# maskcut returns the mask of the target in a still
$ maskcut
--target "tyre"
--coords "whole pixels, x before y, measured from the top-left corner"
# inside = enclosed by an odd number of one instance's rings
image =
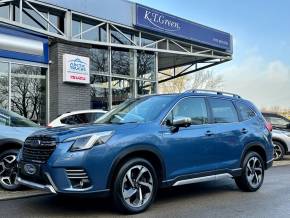
[[[142,212],[149,208],[154,201],[157,191],[158,185],[158,181],[156,173],[154,168],[151,163],[144,159],[140,158],[135,158],[130,160],[123,165],[118,172],[113,185],[113,197],[114,203],[117,209],[121,212],[130,214],[134,214]]]
[[[249,192],[254,192],[256,191],[262,186],[264,178],[264,164],[263,160],[259,154],[255,152],[249,152],[245,157],[243,161],[242,169],[242,173],[241,176],[235,178],[235,181],[237,185],[241,190]]]
[[[285,152],[284,146],[279,142],[275,141],[273,141],[274,147],[274,159],[275,161],[282,160],[284,158]]]
[[[9,150],[5,151],[0,154],[0,186],[4,189],[12,191],[20,189],[21,185],[16,181],[17,173],[17,161],[16,161],[19,150],[14,150]]]

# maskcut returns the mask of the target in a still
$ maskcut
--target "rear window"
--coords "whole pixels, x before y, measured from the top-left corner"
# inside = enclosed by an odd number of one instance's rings
[[[211,107],[213,118],[215,123],[231,123],[240,121],[238,119],[238,117],[237,112],[232,102],[232,101],[227,100],[223,99],[209,99],[209,100]]]
[[[256,116],[254,115],[256,115],[254,111],[246,105],[240,102],[236,102],[237,110],[239,111],[242,121],[248,120],[254,117]]]

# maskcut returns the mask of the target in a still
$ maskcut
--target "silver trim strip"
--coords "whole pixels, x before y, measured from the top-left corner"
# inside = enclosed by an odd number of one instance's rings
[[[228,174],[230,173],[226,173],[224,174],[220,174],[208,176],[195,178],[191,179],[181,180],[174,183],[173,186],[177,186],[190,184],[197,183],[201,182],[210,181],[226,178],[232,178],[232,175]]]
[[[43,55],[43,43],[40,41],[29,39],[22,38],[20,37],[3,34],[0,34],[0,45],[1,49],[2,49],[10,51],[25,53],[35,55]]]
[[[274,158],[270,159],[272,160],[267,161],[267,164],[274,161]]]
[[[37,189],[44,190],[48,191],[54,194],[58,194],[57,193],[53,187],[54,186],[48,185],[44,185],[36,183],[30,181],[24,180],[19,177],[17,177],[17,181],[21,184],[29,187]]]

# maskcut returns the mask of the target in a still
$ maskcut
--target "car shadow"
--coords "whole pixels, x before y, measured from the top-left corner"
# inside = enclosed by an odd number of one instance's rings
[[[37,212],[42,214],[46,214],[52,216],[75,216],[79,217],[86,216],[102,216],[100,217],[109,216],[116,216],[120,215],[115,209],[112,202],[110,198],[76,197],[69,197],[59,196],[49,195],[51,196],[46,196],[34,198],[24,204],[33,204],[33,208],[37,208]],[[220,193],[228,192],[239,191],[235,184],[233,180],[227,179],[228,180],[215,181],[182,186],[170,188],[162,189],[158,192],[156,200],[154,204],[161,205],[165,205],[166,209],[166,204],[172,202],[185,201],[189,199],[193,200],[198,202],[200,198],[210,195],[217,195]],[[29,207],[28,205],[25,206]]]

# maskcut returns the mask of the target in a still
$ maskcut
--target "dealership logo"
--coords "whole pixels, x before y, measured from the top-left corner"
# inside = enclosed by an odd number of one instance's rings
[[[71,60],[68,62],[69,67],[69,71],[73,73],[82,74],[87,74],[87,67],[88,69],[87,63],[86,63],[82,61],[78,58]]]
[[[181,26],[179,22],[173,20],[168,18],[163,15],[156,12],[151,12],[153,11],[146,10],[145,12],[144,19],[148,21],[154,26],[159,29],[167,31],[172,31],[170,32],[179,31],[181,28]]]
[[[25,174],[26,173],[30,175],[32,175],[36,174],[37,169],[36,168],[33,164],[25,164],[24,167]]]

